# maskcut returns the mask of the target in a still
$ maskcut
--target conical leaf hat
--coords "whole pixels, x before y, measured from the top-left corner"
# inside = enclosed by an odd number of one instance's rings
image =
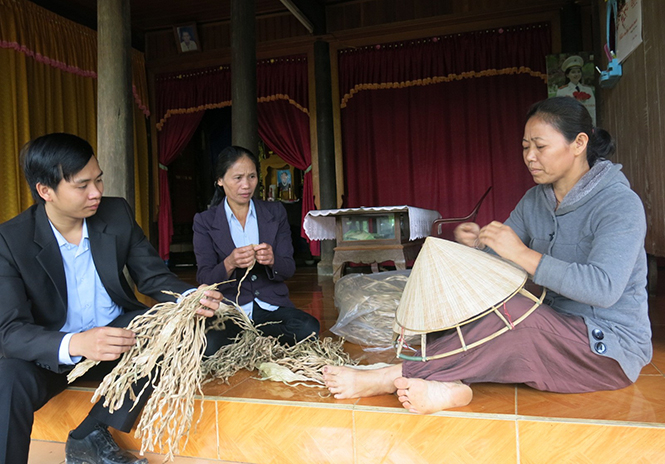
[[[394,331],[398,333],[427,333],[447,329],[475,316],[511,297],[524,286],[527,278],[526,271],[496,256],[455,242],[428,236],[415,262],[396,311]]]

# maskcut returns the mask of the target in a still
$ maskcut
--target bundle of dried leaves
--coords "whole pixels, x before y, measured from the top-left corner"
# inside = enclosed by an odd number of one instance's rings
[[[118,410],[127,399],[136,403],[150,384],[154,389],[144,408],[136,433],[137,438],[142,438],[141,454],[147,450],[154,451],[156,447],[167,450],[167,460],[179,451],[179,442],[190,430],[193,415],[195,394],[201,394],[202,374],[200,363],[206,347],[205,328],[205,318],[195,315],[205,291],[215,289],[216,285],[198,289],[185,297],[169,292],[165,292],[179,298],[178,302],[159,303],[145,313],[133,319],[127,328],[136,334],[136,345],[123,355],[112,371],[105,377],[92,398],[93,403],[103,397],[103,405],[113,411]],[[69,383],[99,362],[87,360],[78,364],[68,376]],[[132,387],[141,379],[146,379],[144,387],[137,394]]]
[[[215,314],[215,320],[206,329],[205,318],[195,315],[205,291],[215,289],[219,284],[199,288],[185,297],[171,292],[164,292],[178,297],[178,302],[161,303],[154,306],[144,314],[133,319],[127,328],[136,334],[137,344],[122,356],[115,368],[105,377],[92,398],[93,403],[103,397],[104,405],[112,411],[119,409],[127,398],[136,404],[146,388],[137,393],[131,387],[144,377],[154,389],[144,408],[135,436],[142,439],[141,453],[158,450],[166,451],[165,460],[172,459],[180,450],[180,442],[184,438],[183,450],[192,424],[195,394],[203,395],[201,388],[204,378],[218,378],[228,383],[228,379],[241,369],[253,370],[264,365],[277,365],[290,371],[296,377],[273,374],[267,378],[293,384],[323,385],[322,367],[329,364],[340,365],[354,363],[343,349],[343,340],[333,341],[330,337],[320,340],[312,337],[291,347],[283,346],[276,338],[263,335],[235,302],[224,300]],[[233,344],[224,346],[212,356],[203,360],[206,344],[205,331],[221,329],[229,320],[244,329]],[[70,383],[99,362],[86,360],[77,365],[67,377]]]
[[[292,346],[286,346],[282,344],[274,337],[262,335],[257,327],[253,326],[240,334],[233,344],[224,346],[213,355],[202,362],[202,369],[208,380],[220,379],[227,383],[229,378],[242,369],[254,370],[258,368],[266,380],[281,381],[290,385],[301,384],[311,386],[323,386],[322,368],[326,365],[349,365],[355,363],[343,349],[344,339],[336,341],[328,337],[321,339],[311,337]],[[276,365],[287,369],[297,377],[273,369],[269,375],[261,366],[265,364]]]

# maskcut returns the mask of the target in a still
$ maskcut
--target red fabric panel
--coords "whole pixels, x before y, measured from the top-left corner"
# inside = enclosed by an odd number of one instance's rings
[[[340,95],[345,95],[357,86],[364,84],[403,83],[414,81],[447,77],[453,80],[465,79],[475,73],[512,68],[526,73],[527,69],[537,73],[546,73],[546,65],[545,56],[551,53],[550,25],[547,23],[500,29],[442,36],[412,41],[341,50],[339,54],[339,75]]]
[[[345,176],[345,207],[407,205],[436,210],[444,217],[466,216],[491,184],[494,188],[480,209],[477,221],[481,226],[494,219],[504,220],[527,189],[534,184],[522,161],[521,144],[525,114],[530,104],[547,97],[546,83],[539,77],[520,73],[466,78],[435,84],[382,89],[361,90],[354,94],[342,111],[342,123]],[[522,34],[518,34],[522,43],[507,39],[507,34],[495,34],[496,43],[492,42],[490,34],[482,37],[486,43],[478,40],[479,34],[468,34],[469,41],[486,48],[437,48],[439,65],[460,72],[470,62],[490,66],[507,64],[527,66],[532,69],[545,68],[545,42],[549,46],[549,28],[529,28],[535,38],[530,41]],[[411,65],[416,62],[399,48],[391,67],[387,67],[383,55],[375,68],[386,72],[381,77],[374,75],[375,82],[388,82],[395,77],[403,79],[416,75],[414,69],[402,69],[401,58]],[[340,60],[340,75],[353,73],[351,66],[367,67],[372,54],[368,54],[360,61]],[[453,38],[460,43],[465,34]],[[431,51],[430,42],[423,47]]]
[[[171,240],[173,234],[172,211],[168,180],[167,168],[181,153],[193,136],[204,114],[205,106],[230,100],[230,70],[226,68],[204,70],[184,74],[176,73],[160,75],[156,80],[156,103],[158,120],[158,143],[159,161],[162,166],[159,170],[159,212],[158,219],[159,241],[159,253],[163,260],[168,260]]]
[[[159,153],[159,161],[161,165],[159,171],[159,189],[160,197],[158,221],[159,241],[159,253],[163,260],[168,260],[173,229],[171,201],[169,189],[168,174],[166,167],[176,159],[192,138],[204,114],[203,110],[194,113],[173,115],[168,122],[167,130],[163,130],[158,133]]]
[[[291,165],[305,172],[303,184],[301,230],[301,235],[310,242],[310,248],[314,242],[310,241],[302,228],[305,215],[311,210],[315,210],[312,181],[312,172],[307,170],[311,165],[309,116],[285,101],[260,103],[258,111],[258,122],[259,134],[269,148],[282,159]],[[312,249],[313,253],[318,250]]]
[[[259,136],[274,153],[289,164],[305,172],[303,186],[301,236],[308,240],[312,254],[320,254],[319,243],[310,241],[302,228],[305,215],[311,210],[315,209],[312,183],[310,134],[309,115],[299,108],[307,108],[308,88],[308,74],[306,56],[275,60],[267,60],[259,63],[257,67],[257,77],[258,97],[287,96],[292,102],[285,98],[262,102],[258,105],[258,122]]]
[[[178,110],[199,111],[204,111],[208,105],[212,107],[223,102],[231,102],[231,70],[227,67],[222,68],[213,68],[184,73],[160,74],[156,79],[156,103],[158,122],[166,123],[168,119],[167,114]]]
[[[308,106],[309,97],[308,90],[308,76],[307,59],[306,55],[293,56],[276,59],[264,60],[257,63],[257,98],[268,97],[278,95],[285,95],[296,104],[306,109]]]
[[[299,169],[306,170],[311,164],[311,154],[309,136],[309,116],[306,112],[308,99],[308,80],[306,55],[261,61],[257,65],[257,95],[261,103],[258,108],[259,133],[269,147],[287,162]],[[158,122],[159,161],[165,168],[178,157],[196,130],[206,110],[231,105],[231,71],[229,67],[203,69],[185,73],[162,74],[156,78],[156,102]],[[172,211],[167,172],[163,167],[159,172],[160,192],[160,202],[158,223],[159,231],[159,250],[161,258],[168,259],[171,240],[173,234]],[[311,173],[305,174],[303,200],[303,215],[314,208]],[[318,241],[313,246],[318,247]]]

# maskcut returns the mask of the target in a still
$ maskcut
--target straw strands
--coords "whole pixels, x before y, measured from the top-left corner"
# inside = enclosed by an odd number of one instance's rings
[[[179,442],[190,430],[193,415],[195,394],[202,394],[201,387],[203,378],[200,363],[206,347],[205,328],[205,318],[195,315],[205,291],[215,289],[217,284],[198,289],[185,297],[171,292],[165,292],[179,298],[178,302],[159,303],[145,313],[133,319],[127,328],[136,334],[136,344],[122,356],[119,362],[103,380],[95,392],[92,403],[103,397],[103,404],[111,411],[119,410],[126,400],[132,400],[135,406],[140,398],[151,386],[154,390],[144,407],[136,433],[136,438],[142,438],[141,455],[147,450],[154,451],[156,446],[167,451],[166,459],[172,459],[174,454],[179,452]],[[69,383],[98,362],[87,360],[78,365],[68,376]],[[138,393],[133,389],[137,383],[143,385]],[[222,305],[228,312],[229,305]]]
[[[261,335],[258,329],[253,327],[240,334],[235,343],[224,346],[213,355],[203,362],[202,368],[205,374],[228,383],[228,379],[241,369],[253,370],[258,368],[265,380],[281,381],[289,385],[322,386],[324,385],[322,370],[325,365],[351,365],[356,364],[343,349],[344,338],[336,341],[329,337],[318,339],[312,336],[292,346],[281,345],[275,337]],[[283,371],[283,367],[289,370],[293,375]],[[307,382],[315,384],[308,385]]]
[[[195,315],[205,291],[217,289],[218,284],[200,288],[185,297],[171,292],[164,292],[175,296],[179,301],[157,304],[143,314],[134,318],[127,328],[136,334],[136,345],[123,355],[113,370],[105,377],[92,398],[92,403],[103,397],[104,406],[113,411],[118,410],[127,399],[136,405],[143,394],[150,394],[142,413],[135,436],[142,439],[141,452],[161,450],[166,452],[165,462],[180,451],[180,443],[184,438],[183,450],[186,445],[194,412],[194,398],[196,394],[203,396],[202,386],[206,377],[210,380],[217,378],[227,383],[229,378],[243,368],[251,370],[265,366],[261,371],[264,377],[291,385],[323,386],[322,369],[325,365],[356,364],[343,349],[344,340],[334,341],[330,338],[320,340],[312,336],[291,347],[280,344],[278,339],[263,335],[236,303],[225,299],[215,313],[214,320],[206,328],[206,318]],[[224,346],[212,356],[203,360],[206,345],[205,331],[221,329],[230,321],[244,329],[232,344]],[[86,360],[77,365],[67,377],[70,383],[99,362]],[[291,374],[281,376],[272,369],[272,374],[264,374],[271,364],[279,369],[288,369]],[[249,269],[239,284],[248,276]],[[142,386],[136,393],[137,383]]]

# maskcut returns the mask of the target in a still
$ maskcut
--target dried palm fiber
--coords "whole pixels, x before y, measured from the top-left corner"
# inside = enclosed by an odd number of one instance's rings
[[[228,313],[218,319],[209,329],[213,330],[221,328],[226,320],[231,320],[243,329],[232,344],[222,346],[216,353],[204,360],[201,367],[203,376],[209,380],[219,379],[228,384],[229,378],[242,369],[253,370],[267,363],[276,364],[291,371],[293,375],[281,374],[274,369],[268,380],[281,381],[292,386],[294,375],[297,376],[300,382],[311,382],[323,386],[322,368],[327,365],[356,364],[343,349],[344,338],[335,342],[330,338],[316,339],[314,334],[290,347],[281,344],[277,338],[263,335],[259,330],[260,325],[256,327],[237,304],[242,283],[249,273],[251,266],[239,284],[235,306],[237,313]]]
[[[539,299],[524,288],[528,276],[526,272],[512,263],[497,256],[440,238],[428,237],[425,242],[415,262],[398,307],[393,330],[398,334],[397,345],[397,355],[403,359],[424,361],[446,357],[478,346],[513,328],[534,311],[542,302],[545,295],[545,289]],[[490,315],[495,315],[503,321],[504,325],[500,330],[480,340],[467,344],[462,334],[461,326]],[[460,348],[431,356],[427,355],[426,333],[455,329],[460,340]],[[513,322],[501,313],[502,305],[518,293],[530,298],[535,303],[523,316]],[[421,357],[416,357],[400,354],[407,334],[421,334]]]
[[[344,339],[340,339],[336,341],[329,337],[321,339],[315,338],[315,334],[291,346],[282,345],[276,337],[263,335],[259,330],[261,326],[248,325],[242,325],[244,330],[237,336],[234,343],[223,346],[214,354],[203,361],[202,366],[203,375],[209,380],[219,379],[228,384],[229,378],[242,369],[253,370],[259,368],[262,364],[271,363],[284,367],[300,378],[300,382],[309,382],[315,384],[309,386],[324,385],[322,374],[323,367],[327,365],[352,365],[356,363],[343,349]],[[281,381],[292,386],[291,379],[294,377],[288,374],[281,375],[274,370],[269,379],[264,375],[265,380]]]
[[[356,364],[343,349],[344,338],[336,341],[329,337],[318,339],[310,337],[293,346],[285,347],[281,357],[277,357],[263,364],[272,364],[287,369],[294,375],[299,377],[298,385],[313,386],[325,386],[321,369],[326,365],[352,365]],[[287,378],[283,380],[274,370],[269,377],[265,375],[266,367],[262,370],[260,365],[264,379],[278,380],[291,385],[295,384]],[[310,382],[316,385],[307,384],[302,382]]]
[[[181,439],[187,436],[191,426],[194,409],[194,394],[201,394],[202,377],[201,360],[206,347],[205,328],[205,318],[195,315],[205,291],[215,289],[217,284],[198,289],[185,297],[171,292],[163,292],[178,297],[178,301],[157,304],[143,314],[133,319],[127,328],[136,334],[136,344],[124,354],[111,372],[105,376],[92,398],[92,403],[103,397],[105,406],[112,412],[121,407],[127,395],[135,405],[150,383],[154,390],[144,407],[136,432],[136,437],[142,439],[141,455],[147,450],[154,451],[156,446],[167,451],[165,460],[170,459],[178,452]],[[78,364],[68,376],[69,383],[99,362],[87,360]],[[221,304],[216,314],[238,313],[233,304]],[[136,393],[132,387],[137,381],[144,378],[148,380],[140,392]]]
[[[343,340],[335,342],[328,338],[321,340],[306,340],[291,348],[282,346],[276,338],[262,336],[237,303],[225,299],[215,314],[216,319],[207,330],[223,327],[225,321],[232,321],[243,329],[235,344],[224,346],[213,356],[202,362],[202,357],[206,347],[205,330],[205,319],[194,314],[205,291],[217,288],[221,283],[197,289],[186,297],[165,291],[179,299],[177,303],[161,303],[134,319],[127,328],[136,334],[137,344],[122,356],[118,364],[104,379],[94,394],[92,402],[104,396],[104,405],[113,411],[121,407],[126,395],[136,403],[145,390],[135,394],[131,385],[145,376],[153,384],[154,391],[144,408],[135,436],[142,439],[141,455],[147,450],[154,451],[156,446],[167,451],[165,460],[172,459],[178,453],[181,439],[187,437],[192,424],[194,395],[198,393],[203,396],[201,388],[204,379],[209,373],[228,382],[228,378],[242,368],[253,369],[265,361],[279,363],[311,382],[323,384],[321,370],[325,364],[353,364],[349,356],[342,350]],[[77,365],[67,377],[70,383],[99,362],[86,360]],[[242,283],[249,274],[250,266],[239,283],[237,300]]]
[[[282,345],[276,337],[262,335],[257,326],[243,331],[236,339],[235,343],[221,347],[214,355],[203,361],[202,369],[208,380],[219,379],[226,383],[234,374],[243,369],[251,370],[258,369],[263,380],[280,381],[290,386],[300,385],[313,387],[324,386],[322,370],[325,365],[354,365],[355,363],[343,349],[344,339],[334,340],[329,337],[318,339],[313,335],[292,346]]]

